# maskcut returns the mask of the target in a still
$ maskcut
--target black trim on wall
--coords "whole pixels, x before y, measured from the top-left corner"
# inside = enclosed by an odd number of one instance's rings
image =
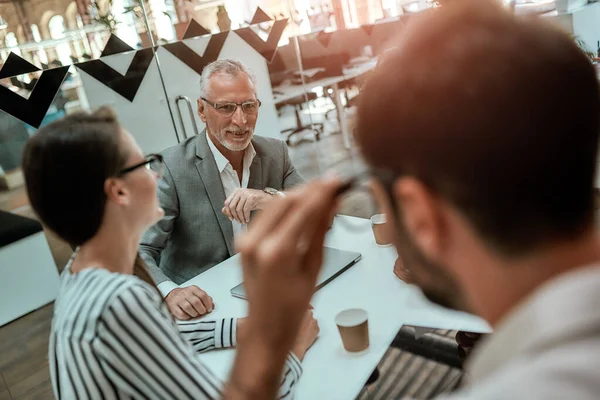
[[[0,79],[29,73],[34,72],[42,70],[34,65],[30,63],[16,54],[11,52],[8,57],[4,64],[0,70]]]
[[[148,48],[137,51],[125,75],[122,75],[100,60],[93,60],[77,64],[77,67],[84,71],[102,83],[130,101],[133,101],[154,56],[153,48]]]
[[[253,17],[250,23],[251,25],[256,24],[273,21],[271,20],[274,20],[259,7],[258,6]]]
[[[70,66],[48,69],[48,65],[43,64],[41,69],[15,54],[11,52],[0,72],[0,78],[11,78],[13,85],[31,91],[28,100],[0,84],[0,109],[17,118],[37,128],[39,127],[67,75]],[[91,60],[73,64],[103,84],[130,101],[133,102],[154,56],[154,52],[159,46],[137,50],[125,75],[122,75],[101,60]],[[242,39],[269,62],[271,62],[277,50],[277,46],[289,19],[274,20],[260,8],[257,9],[252,19],[251,25],[263,24],[271,26],[266,42],[248,26],[235,31]],[[168,51],[200,75],[206,65],[218,59],[229,32],[221,32],[211,36],[202,56],[180,41],[163,45]],[[102,57],[136,50],[112,33],[101,54]],[[190,20],[182,39],[187,39],[211,34],[195,20]],[[15,76],[43,70],[37,83],[23,84]]]
[[[0,102],[3,111],[25,122],[34,127],[38,128],[52,103],[59,89],[67,75],[70,66],[65,66],[57,68],[43,71],[39,78],[28,99],[24,98],[18,94],[5,87],[0,85]]]
[[[201,74],[205,66],[212,62],[217,60],[229,32],[224,32],[212,35],[206,48],[202,56],[201,56],[182,42],[177,42],[168,44],[161,46],[163,47],[188,66],[199,74]]]
[[[116,54],[134,50],[134,49],[121,39],[114,34],[112,32],[100,56],[103,57]]]
[[[269,62],[271,62],[277,50],[277,45],[287,25],[288,19],[284,19],[275,21],[268,36],[267,41],[263,41],[262,38],[249,27],[238,29],[234,31],[247,43],[259,53]]]
[[[316,38],[324,47],[328,47],[332,37],[332,32],[328,32],[322,31],[318,33]]]
[[[187,39],[199,36],[210,34],[211,32],[202,26],[196,21],[193,18],[189,23],[184,34],[182,39]]]
[[[373,24],[369,25],[362,25],[361,28],[368,36],[371,36],[374,26]]]

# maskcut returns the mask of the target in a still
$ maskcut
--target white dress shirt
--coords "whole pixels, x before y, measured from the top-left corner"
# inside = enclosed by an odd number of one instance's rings
[[[208,145],[215,160],[220,176],[226,199],[238,188],[247,188],[250,175],[250,167],[256,155],[256,152],[251,142],[249,144],[244,153],[242,175],[241,183],[237,173],[224,155],[217,149],[209,135],[206,132]],[[156,285],[164,298],[174,289],[180,287],[172,281],[168,280]],[[246,224],[241,224],[235,220],[231,222],[232,224],[234,238],[246,228]]]
[[[255,156],[256,152],[251,142],[249,144],[244,153],[242,175],[242,181],[240,181],[237,173],[224,155],[217,149],[209,135],[206,133],[209,147],[214,157],[218,169],[225,194],[226,200],[236,189],[243,188],[247,188],[250,174],[250,167]],[[234,238],[245,229],[246,224],[241,224],[234,220],[232,223]]]
[[[531,295],[497,325],[497,329],[473,352],[466,368],[466,386],[447,399],[580,399],[600,399],[600,265],[595,265],[564,274],[548,282]]]

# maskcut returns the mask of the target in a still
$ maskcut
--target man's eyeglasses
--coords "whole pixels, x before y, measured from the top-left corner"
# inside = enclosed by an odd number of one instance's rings
[[[164,164],[162,155],[158,154],[151,154],[146,156],[144,161],[129,167],[124,168],[119,172],[118,177],[121,177],[128,173],[129,173],[141,167],[145,167],[150,169],[157,173],[161,178],[164,168]]]
[[[250,115],[256,115],[261,105],[260,100],[256,100],[246,101],[242,103],[229,102],[225,102],[215,103],[210,101],[203,97],[200,98],[208,104],[218,112],[223,115],[229,117],[233,115],[236,111],[238,106],[240,106],[245,114]]]
[[[345,182],[338,191],[338,195],[342,208],[342,212],[353,210],[349,213],[365,218],[369,218],[376,214],[381,213],[379,205],[372,191],[372,180],[375,179],[382,185],[393,203],[392,190],[395,175],[387,171],[372,168],[344,180]],[[356,224],[341,219],[343,225],[350,230],[360,231],[364,228],[365,224]]]

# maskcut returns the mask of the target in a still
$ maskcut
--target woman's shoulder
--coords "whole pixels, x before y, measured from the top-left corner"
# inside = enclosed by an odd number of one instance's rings
[[[130,303],[132,298],[150,307],[155,307],[162,302],[157,291],[148,284],[135,276],[126,274],[114,273],[102,268],[89,268],[76,274],[68,274],[62,277],[61,287],[55,304],[54,323],[56,327],[77,327],[84,320],[88,320],[86,326],[92,326],[108,312],[116,307],[122,307],[124,303],[131,308],[141,306],[136,303]]]
[[[61,282],[59,294],[59,298],[71,297],[72,296],[79,297],[83,295],[86,298],[94,301],[111,298],[129,290],[140,289],[146,291],[152,292],[153,288],[149,285],[134,275],[111,272],[103,268],[95,268],[87,268],[75,274],[70,273],[70,271],[64,271],[61,277]]]

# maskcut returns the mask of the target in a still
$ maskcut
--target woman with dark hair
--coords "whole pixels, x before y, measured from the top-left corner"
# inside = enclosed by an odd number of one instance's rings
[[[274,343],[282,338],[269,332],[268,339],[258,338],[255,319],[226,319],[179,325],[174,322],[138,255],[139,240],[145,230],[162,218],[163,213],[156,196],[157,180],[163,162],[160,155],[143,156],[132,136],[120,127],[112,110],[103,107],[94,113],[77,113],[43,127],[27,143],[23,158],[23,166],[30,203],[43,223],[77,249],[62,273],[59,294],[55,304],[49,348],[49,363],[54,393],[57,399],[98,399],[147,398],[178,399],[219,398],[223,396],[223,384],[200,362],[197,353],[212,349],[234,346],[241,333],[249,344],[240,353],[234,367],[242,372],[237,376],[249,388],[256,383],[255,393],[259,393],[273,382],[280,385],[280,397],[291,396],[291,389],[301,374],[300,360],[316,338],[318,326],[311,313],[306,315],[291,354],[285,356],[290,347],[280,346],[271,352],[282,357],[253,359],[252,355],[261,355],[251,343]],[[270,371],[277,377],[265,383],[256,375]],[[235,377],[229,382],[228,393],[235,393]],[[285,362],[284,380],[280,373]]]

